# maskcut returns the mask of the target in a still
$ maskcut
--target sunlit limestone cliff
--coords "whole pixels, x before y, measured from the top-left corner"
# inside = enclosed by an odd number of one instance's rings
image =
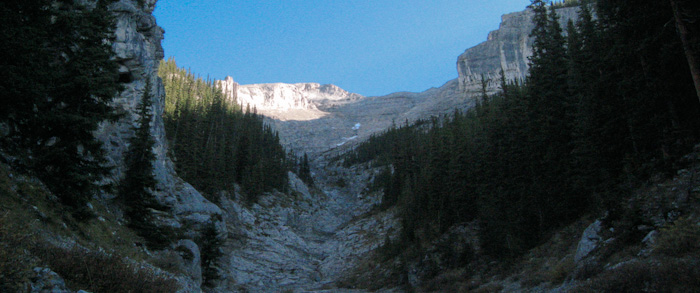
[[[168,150],[162,118],[164,98],[163,84],[157,76],[157,65],[163,57],[163,50],[161,46],[164,30],[157,25],[152,12],[155,7],[155,0],[146,1],[143,6],[139,6],[139,1],[122,0],[111,5],[110,9],[116,16],[115,38],[112,45],[120,70],[120,78],[125,88],[114,101],[116,107],[126,113],[125,117],[115,123],[104,123],[97,133],[97,137],[103,141],[112,162],[117,167],[112,179],[116,181],[123,176],[123,166],[124,152],[128,147],[127,140],[134,135],[132,128],[137,118],[136,108],[144,91],[149,91],[153,99],[154,120],[151,125],[151,132],[156,141],[155,148],[156,160],[153,165],[157,181],[157,196],[160,201],[173,209],[172,218],[166,219],[161,224],[184,229],[192,237],[198,234],[203,225],[212,220],[213,215],[220,215],[221,211],[217,206],[209,202],[187,183],[180,179],[175,172],[173,163],[167,154]],[[154,86],[145,89],[147,79]]]
[[[499,84],[500,72],[504,71],[508,80],[516,80],[523,81],[527,75],[529,67],[529,58],[532,54],[532,47],[534,40],[530,33],[534,27],[532,20],[534,13],[530,8],[526,10],[503,15],[499,29],[488,33],[488,40],[468,49],[458,57],[457,66],[459,84],[461,91],[469,91],[481,88],[482,77],[487,79],[491,88],[495,88]],[[565,26],[569,20],[576,20],[579,7],[568,7],[556,9],[561,26]]]

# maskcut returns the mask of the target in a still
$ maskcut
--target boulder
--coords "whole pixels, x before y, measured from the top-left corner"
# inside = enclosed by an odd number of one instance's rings
[[[199,287],[202,283],[201,257],[199,246],[193,241],[189,239],[184,239],[179,241],[175,244],[174,249],[179,255],[183,261],[185,270],[188,276],[194,280]]]
[[[578,264],[582,260],[587,257],[590,253],[598,247],[602,239],[600,235],[602,228],[602,224],[601,220],[597,220],[587,227],[584,231],[578,244],[574,260]]]
[[[658,238],[659,232],[656,230],[652,230],[643,238],[642,243],[646,245],[648,247],[653,247],[655,244]]]
[[[72,292],[67,287],[64,279],[57,274],[49,268],[39,267],[35,267],[33,270],[35,274],[31,281],[30,288],[30,292],[57,292],[55,293],[64,292]]]

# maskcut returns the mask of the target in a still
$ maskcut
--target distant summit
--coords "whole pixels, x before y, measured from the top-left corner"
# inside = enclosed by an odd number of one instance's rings
[[[329,107],[356,101],[365,98],[361,95],[352,93],[332,84],[306,83],[287,84],[283,83],[276,83],[241,85],[234,81],[232,77],[228,76],[223,80],[218,82],[228,99],[234,99],[244,108],[248,106],[259,113],[271,118],[282,120],[308,120],[320,118],[328,114],[323,110]]]

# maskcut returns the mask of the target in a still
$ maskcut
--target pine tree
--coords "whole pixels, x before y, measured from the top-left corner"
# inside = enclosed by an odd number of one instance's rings
[[[308,155],[305,153],[300,164],[299,171],[300,178],[306,183],[310,185],[313,185],[313,179],[311,176],[309,158],[308,160]]]
[[[398,206],[403,227],[401,240],[418,247],[435,239],[443,230],[451,225],[478,217],[481,246],[490,255],[500,258],[516,257],[537,244],[554,229],[593,209],[606,210],[614,218],[616,206],[624,205],[625,189],[636,180],[647,180],[652,172],[662,171],[681,154],[687,152],[700,135],[700,108],[695,100],[695,91],[681,42],[673,29],[668,30],[673,11],[668,1],[638,1],[600,0],[596,9],[599,18],[593,18],[589,6],[582,6],[579,22],[567,24],[568,38],[564,38],[554,9],[547,11],[545,1],[532,1],[535,12],[534,53],[527,82],[523,85],[501,79],[502,92],[484,99],[466,113],[400,127],[393,127],[361,144],[345,157],[345,164],[369,162],[388,167],[373,180],[384,187],[383,208]]]
[[[565,220],[574,216],[581,208],[581,196],[566,183],[571,169],[571,135],[573,126],[571,122],[575,107],[575,103],[571,98],[567,80],[568,62],[566,44],[556,11],[552,6],[548,12],[541,1],[535,1],[537,5],[534,19],[536,24],[533,34],[535,41],[533,52],[538,52],[530,59],[531,67],[527,82],[530,141],[529,146],[530,175],[531,186],[527,188],[530,194],[522,199],[522,204],[529,206],[525,211],[530,214],[525,216],[539,227],[535,234],[541,236],[547,229],[548,223]]]
[[[215,286],[214,281],[220,279],[219,269],[217,266],[219,259],[223,254],[221,250],[221,245],[223,244],[219,236],[214,220],[207,222],[207,223],[198,242],[201,252],[201,261],[203,285],[212,288]]]
[[[620,156],[628,157],[622,168],[626,171],[626,181],[636,182],[660,170],[672,171],[675,160],[689,149],[694,143],[687,141],[691,137],[697,137],[699,124],[700,107],[682,43],[673,27],[674,17],[671,3],[667,1],[644,1],[631,3],[622,1],[600,0],[597,4],[597,13],[603,31],[602,35],[607,51],[600,63],[604,74],[598,87],[605,89],[605,97],[615,102],[613,106],[619,119],[623,119],[624,135],[619,135],[616,144],[616,153]]]

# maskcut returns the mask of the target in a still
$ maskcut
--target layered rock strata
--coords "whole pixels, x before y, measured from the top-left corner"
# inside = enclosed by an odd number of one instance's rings
[[[532,48],[534,40],[529,34],[535,26],[532,20],[534,13],[530,8],[526,10],[503,15],[499,29],[489,33],[486,41],[468,49],[458,57],[457,63],[458,77],[460,89],[464,91],[481,87],[482,76],[488,80],[491,88],[498,87],[501,69],[503,69],[508,80],[524,80],[529,69],[529,58],[532,54]],[[578,7],[557,8],[560,24],[565,28],[568,21],[577,19]]]

